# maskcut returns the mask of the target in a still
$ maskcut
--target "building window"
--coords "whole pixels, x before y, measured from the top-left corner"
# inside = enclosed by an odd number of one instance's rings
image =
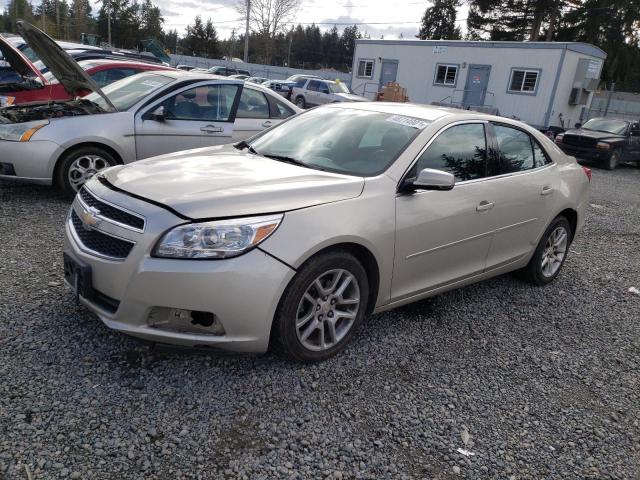
[[[374,60],[368,59],[359,60],[357,73],[357,77],[362,78],[369,78],[369,79],[373,78]]]
[[[537,84],[540,72],[536,70],[512,69],[508,92],[525,93],[530,93],[535,94],[537,88]]]
[[[439,85],[451,86],[455,86],[457,78],[458,66],[456,65],[444,65],[438,64],[436,70],[436,75],[435,79],[434,84]]]

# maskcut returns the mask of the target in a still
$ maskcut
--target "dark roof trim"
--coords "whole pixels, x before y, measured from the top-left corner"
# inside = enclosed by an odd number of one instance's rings
[[[390,45],[435,46],[469,47],[488,48],[509,48],[532,49],[563,49],[573,51],[579,53],[593,56],[604,60],[607,55],[603,50],[591,44],[578,42],[528,42],[506,41],[475,41],[453,40],[393,40],[357,39],[355,44]]]

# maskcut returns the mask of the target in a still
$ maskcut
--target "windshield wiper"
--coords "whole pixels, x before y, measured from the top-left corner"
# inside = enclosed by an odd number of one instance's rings
[[[315,168],[301,161],[291,157],[285,156],[266,153],[259,154],[264,157],[290,164],[301,166],[308,168]]]
[[[258,155],[258,153],[253,147],[253,146],[246,141],[244,140],[243,140],[233,145],[236,149],[241,150],[247,148],[249,152]]]

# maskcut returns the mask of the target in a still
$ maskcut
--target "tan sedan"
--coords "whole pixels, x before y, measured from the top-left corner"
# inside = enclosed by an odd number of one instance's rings
[[[263,353],[271,344],[296,360],[315,361],[327,358],[344,348],[365,316],[517,269],[524,278],[537,285],[546,285],[558,275],[575,236],[582,228],[589,194],[590,171],[578,165],[538,131],[513,120],[450,109],[402,104],[363,103],[329,105],[303,113],[243,143],[176,153],[108,169],[88,182],[75,199],[66,224],[65,273],[77,296],[111,328],[152,341]]]

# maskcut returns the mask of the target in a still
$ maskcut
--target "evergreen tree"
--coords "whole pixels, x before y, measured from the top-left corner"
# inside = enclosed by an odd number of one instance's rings
[[[417,37],[421,39],[446,40],[456,40],[461,38],[461,30],[456,24],[456,9],[460,4],[459,0],[435,0],[433,6],[426,9],[422,19],[422,23]]]

